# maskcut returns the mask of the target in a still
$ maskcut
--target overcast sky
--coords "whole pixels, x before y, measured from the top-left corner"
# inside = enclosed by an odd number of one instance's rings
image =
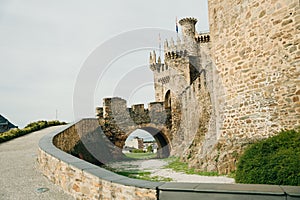
[[[0,59],[1,73],[0,86],[0,114],[6,117],[13,123],[21,127],[32,121],[41,120],[50,120],[56,118],[56,109],[59,120],[70,122],[74,120],[73,97],[74,88],[81,69],[91,53],[106,41],[111,40],[116,36],[132,30],[146,28],[159,28],[175,32],[175,17],[181,18],[189,16],[198,18],[197,31],[208,31],[207,0],[174,0],[170,1],[154,0],[150,1],[136,0],[87,1],[71,0],[0,0]],[[102,97],[117,95],[128,99],[129,104],[134,103],[146,103],[154,100],[153,85],[149,84],[135,86],[132,91],[118,89],[119,85],[126,89],[126,84],[130,85],[130,79],[122,79],[133,67],[135,72],[134,77],[148,77],[152,80],[152,74],[147,65],[150,50],[144,49],[139,51],[125,55],[113,62],[110,67],[118,70],[120,82],[109,83],[113,80],[112,72],[99,79],[95,92],[95,106],[100,105]],[[114,84],[114,92],[109,86]],[[103,80],[108,86],[103,86]],[[154,40],[159,36],[153,35]],[[124,90],[128,93],[126,97]]]

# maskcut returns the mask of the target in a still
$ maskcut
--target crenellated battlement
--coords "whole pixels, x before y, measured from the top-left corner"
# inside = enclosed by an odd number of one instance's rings
[[[175,42],[174,37],[169,40],[165,40],[164,45],[164,62],[163,64],[160,56],[157,58],[155,50],[150,53],[150,69],[154,72],[160,73],[165,71],[169,69],[170,62],[177,62],[185,63],[190,61],[190,57],[195,57],[200,56],[201,46],[206,44],[210,42],[210,37],[209,33],[197,33],[195,29],[195,24],[197,23],[197,19],[189,17],[190,18],[184,18],[179,21],[182,29],[182,35],[180,36],[178,35]]]
[[[192,52],[198,52],[198,50],[199,46],[203,43],[209,43],[210,41],[210,37],[209,33],[199,33],[201,34],[196,33],[192,41],[189,41],[183,36],[181,39],[178,35],[177,40],[177,42],[175,43],[173,38],[172,38],[168,41],[167,39],[164,43],[164,52],[165,58],[173,59],[190,56],[196,55]],[[191,45],[193,49],[191,52]]]
[[[188,41],[183,38],[182,39],[178,36],[177,38],[177,42],[175,43],[173,38],[172,38],[168,41],[167,39],[164,43],[164,51],[165,59],[175,59],[179,58],[186,57],[193,55],[194,54],[192,52],[196,53],[198,48],[196,40],[192,41]],[[193,46],[193,50],[191,50],[191,46]]]
[[[162,72],[166,70],[168,70],[168,66],[163,63],[162,63],[160,55],[156,61],[156,52],[154,51],[152,52],[150,52],[150,69],[154,72],[158,72],[158,73]]]
[[[203,33],[196,35],[195,39],[197,41],[195,42],[202,43],[206,43],[210,42],[210,34],[208,33]]]
[[[96,110],[96,116],[100,119],[113,119],[117,116],[126,114],[129,116],[137,116],[137,115],[145,117],[144,115],[149,115],[149,113],[156,114],[156,115],[161,113],[162,114],[168,112],[169,112],[169,110],[164,108],[164,103],[162,102],[150,102],[147,109],[144,104],[135,104],[130,107],[127,107],[127,101],[119,97],[114,97],[112,98],[104,98],[103,101],[103,107],[97,107]]]
[[[196,32],[195,26],[198,20],[194,18],[188,17],[190,18],[184,18],[179,21],[179,23],[181,26],[182,30],[182,34],[185,40],[193,40],[195,36]]]
[[[195,25],[198,21],[196,18],[192,17],[188,17],[184,18],[179,21],[180,25],[187,24],[194,24]]]

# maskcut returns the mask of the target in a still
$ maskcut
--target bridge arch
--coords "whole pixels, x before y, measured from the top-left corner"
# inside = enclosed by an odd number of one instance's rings
[[[128,132],[124,138],[124,144],[125,142],[125,141],[129,136],[131,134],[137,130],[139,129],[145,131],[151,135],[152,135],[156,142],[158,146],[157,153],[157,157],[160,158],[165,158],[170,156],[171,147],[170,142],[168,139],[166,131],[163,130],[156,127],[148,126],[139,126]]]
[[[132,105],[130,109],[127,106],[126,100],[118,97],[114,97],[112,98],[105,98],[103,103],[103,107],[97,107],[97,114],[100,126],[102,130],[107,137],[118,149],[115,154],[118,155],[123,148],[126,140],[131,133],[137,129],[141,129],[147,132],[153,136],[157,143],[158,147],[157,154],[159,158],[169,157],[171,150],[171,140],[172,138],[170,134],[171,128],[171,114],[170,109],[164,109],[164,102],[152,102],[148,104],[148,108],[145,108],[143,104]]]

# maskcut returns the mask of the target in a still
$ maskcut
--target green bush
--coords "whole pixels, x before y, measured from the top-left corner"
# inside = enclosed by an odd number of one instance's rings
[[[132,153],[145,153],[144,150],[140,149],[134,149],[133,148]]]
[[[66,122],[62,122],[55,120],[53,121],[41,121],[33,122],[25,126],[25,128],[21,129],[13,129],[6,132],[0,134],[0,143],[5,142],[12,139],[25,135],[29,133],[43,129],[51,126],[62,125],[66,124]]]
[[[153,152],[153,148],[152,145],[149,145],[147,148],[147,152],[151,152],[149,153]]]
[[[278,135],[256,143],[248,147],[240,158],[237,166],[236,177],[236,182],[240,183],[257,184],[291,185],[300,185],[300,131],[290,130],[292,131],[281,131]]]
[[[46,127],[54,126],[58,125],[62,125],[66,124],[65,122],[61,122],[57,120],[49,121],[40,120],[40,121],[30,123],[27,125],[26,125],[24,129],[29,128],[31,128],[31,130],[35,130],[35,129],[39,130]]]

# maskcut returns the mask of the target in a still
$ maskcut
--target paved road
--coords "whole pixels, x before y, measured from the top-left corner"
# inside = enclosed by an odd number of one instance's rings
[[[63,192],[60,188],[53,184],[37,170],[37,158],[38,142],[41,137],[59,128],[60,127],[50,127],[13,140],[0,144],[0,200],[70,200],[74,200],[73,197]],[[38,188],[48,188],[49,190],[45,192],[40,193]]]

